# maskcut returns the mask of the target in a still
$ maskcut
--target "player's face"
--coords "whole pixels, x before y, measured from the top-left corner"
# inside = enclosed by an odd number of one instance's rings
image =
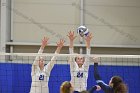
[[[83,65],[84,63],[84,59],[86,59],[82,56],[77,56],[76,59],[76,63],[79,65]]]
[[[39,67],[42,68],[44,67],[44,60],[41,56],[39,59]]]

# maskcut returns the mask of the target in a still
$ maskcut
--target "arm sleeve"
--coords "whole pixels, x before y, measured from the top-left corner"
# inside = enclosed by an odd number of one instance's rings
[[[110,88],[105,82],[104,84],[104,80],[103,82],[98,72],[97,66],[98,68],[98,63],[94,63],[94,77],[98,85],[105,91],[109,91],[110,89]]]
[[[86,47],[86,51],[87,53],[85,54],[90,55],[91,49],[87,48]]]
[[[71,70],[74,69],[77,64],[75,62],[75,57],[70,56],[70,58],[68,62],[70,64],[70,68]],[[70,54],[74,54],[73,48],[69,48],[69,52]]]
[[[94,86],[88,90],[89,93],[93,93],[97,88],[98,87]]]
[[[83,65],[84,65],[84,68],[88,70],[90,61],[89,58],[91,49],[86,48],[86,54],[85,61]]]
[[[94,76],[95,80],[101,80],[101,78],[99,74],[98,70],[97,66],[98,68],[98,63],[94,63]]]
[[[45,66],[45,74],[46,72],[49,76],[50,74],[52,69],[56,63],[56,58],[58,57],[54,56],[50,59],[52,60]],[[59,54],[57,53],[55,52],[55,54]]]
[[[74,53],[73,48],[69,48],[69,54],[73,54]]]
[[[38,66],[40,66],[38,64],[39,56],[37,56],[34,61],[32,65],[32,70],[31,75],[34,75],[39,68]],[[38,52],[39,53],[43,53],[43,50],[40,48]]]

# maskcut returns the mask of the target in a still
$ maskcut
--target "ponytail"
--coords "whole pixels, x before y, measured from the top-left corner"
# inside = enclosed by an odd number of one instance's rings
[[[71,91],[71,87],[72,89],[71,83],[67,81],[66,81],[62,83],[60,89],[60,93],[70,93]]]
[[[127,93],[127,88],[126,83],[125,85],[121,77],[117,76],[113,76],[115,77],[112,77],[112,81],[113,85],[114,93]]]
[[[114,89],[114,93],[127,93],[127,86],[123,83],[121,83]]]

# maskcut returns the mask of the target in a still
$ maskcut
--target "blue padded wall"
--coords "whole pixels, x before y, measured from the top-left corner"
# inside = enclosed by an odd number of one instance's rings
[[[31,85],[31,65],[29,64],[24,64],[6,63],[0,63],[0,93],[29,93]],[[99,71],[102,78],[106,83],[108,83],[110,79],[113,75],[118,75],[122,77],[128,86],[129,88],[129,93],[139,93],[140,89],[140,85],[139,87],[140,81],[140,66],[99,66]],[[50,80],[49,78],[49,83],[50,93],[59,93],[59,89],[62,82],[68,80],[66,81],[70,81],[70,69],[69,65],[55,65],[51,73]],[[88,87],[89,88],[96,84],[95,79],[94,81],[93,70],[93,65],[91,65],[89,70]],[[97,93],[104,93],[101,91],[99,92],[94,92]]]

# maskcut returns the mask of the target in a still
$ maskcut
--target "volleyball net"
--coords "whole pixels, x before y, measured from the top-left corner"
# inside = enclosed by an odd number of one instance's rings
[[[50,76],[45,76],[50,79],[43,81],[47,84],[48,84],[49,93],[59,93],[61,83],[65,81],[70,81],[71,79],[70,67],[69,62],[71,62],[74,60],[70,61],[70,57],[75,57],[80,55],[78,54],[51,54],[45,53],[41,54],[33,53],[0,53],[0,93],[29,93],[31,89],[32,85],[33,82],[40,82],[38,81],[33,81],[32,77],[31,72],[32,74],[32,66],[34,61],[36,57],[43,57],[46,65],[49,63],[53,56],[56,56],[55,60],[56,60],[55,64],[50,72]],[[85,56],[84,57],[89,59],[89,66],[87,84],[87,89],[91,88],[92,86],[96,84],[93,74],[94,70],[94,64],[93,60],[90,59],[93,58],[98,58],[99,69],[99,73],[104,81],[108,84],[109,81],[111,77],[115,75],[120,76],[122,77],[129,88],[129,93],[138,93],[140,90],[140,85],[139,87],[140,79],[140,55],[92,55],[94,54],[89,55],[81,54],[81,56]],[[104,93],[101,91],[97,92],[100,93]],[[35,87],[37,86],[36,84]]]

